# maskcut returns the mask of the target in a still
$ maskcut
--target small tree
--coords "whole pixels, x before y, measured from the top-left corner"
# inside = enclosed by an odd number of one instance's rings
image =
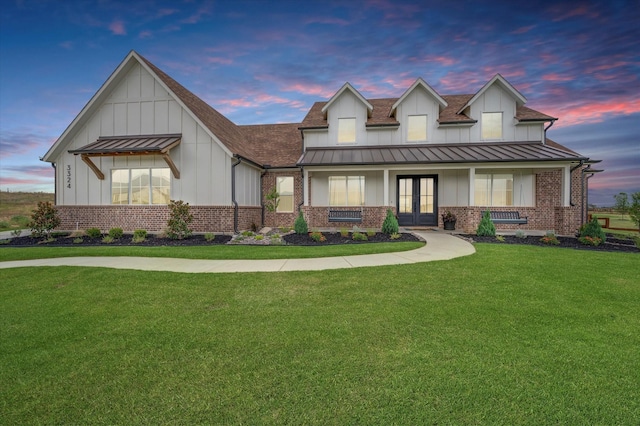
[[[481,220],[475,233],[479,236],[492,236],[492,237],[496,235],[496,229],[494,224],[491,220],[490,216],[490,212],[488,210],[484,212]]]
[[[593,238],[597,238],[601,240],[601,242],[606,242],[606,235],[601,226],[597,218],[593,218],[591,221],[583,225],[580,229],[580,238],[589,237]]]
[[[631,204],[628,210],[628,212],[632,220],[636,224],[640,232],[640,192],[636,192],[632,194],[632,199]]]
[[[279,203],[280,199],[279,198],[279,194],[277,191],[275,185],[265,196],[265,206],[269,212],[274,212],[277,210]]]
[[[190,208],[189,204],[182,201],[171,200],[169,204],[170,216],[167,225],[168,225],[167,236],[172,239],[182,239],[189,236],[193,233],[189,228],[189,226],[193,220],[193,216],[190,212]]]
[[[398,222],[391,209],[387,209],[387,214],[384,220],[381,228],[382,232],[388,235],[397,234],[399,230],[399,226]]]
[[[39,237],[46,236],[49,240],[52,230],[59,226],[61,222],[56,209],[50,202],[38,202],[36,209],[32,211],[31,221],[29,225],[34,236]]]
[[[296,234],[307,234],[308,232],[308,225],[305,219],[304,218],[302,211],[299,211],[299,214],[295,221],[294,226],[294,230]]]
[[[622,217],[629,212],[629,201],[627,193],[623,192],[618,193],[620,194],[614,195],[615,203],[614,209],[619,213]]]

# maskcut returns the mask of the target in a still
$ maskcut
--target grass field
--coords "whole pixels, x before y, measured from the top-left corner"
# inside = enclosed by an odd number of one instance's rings
[[[619,233],[630,235],[638,235],[638,228],[635,224],[631,219],[629,215],[621,215],[617,213],[613,212],[599,212],[601,211],[593,213],[593,217],[600,218],[609,218],[609,226],[612,228],[616,228],[627,229],[624,231],[618,231],[610,229],[605,229],[606,232]]]
[[[34,193],[26,192],[10,192],[0,191],[0,231],[16,229],[23,229],[27,228],[33,210],[37,207],[37,202],[44,201],[54,202],[54,194],[38,192]]]
[[[640,269],[637,255],[578,251],[549,248],[477,244],[477,254],[449,261],[399,266],[313,272],[237,274],[186,274],[64,267],[3,270],[0,291],[0,423],[5,424],[429,424],[593,424],[637,425],[640,414]]]

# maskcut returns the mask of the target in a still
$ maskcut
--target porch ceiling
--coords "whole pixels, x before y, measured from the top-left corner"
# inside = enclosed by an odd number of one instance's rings
[[[411,164],[456,163],[522,162],[539,161],[575,161],[584,160],[588,158],[537,142],[521,142],[519,143],[491,143],[443,144],[400,146],[377,146],[338,148],[334,147],[308,148],[298,163],[301,166],[356,165]]]

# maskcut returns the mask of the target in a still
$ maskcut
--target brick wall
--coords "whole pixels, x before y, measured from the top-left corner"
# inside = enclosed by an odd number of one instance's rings
[[[581,171],[578,169],[573,172],[571,178],[572,192],[571,200],[575,206],[562,206],[562,170],[557,170],[540,172],[536,174],[536,207],[466,207],[444,206],[439,207],[439,226],[443,226],[442,220],[440,216],[443,212],[448,210],[454,213],[457,217],[456,229],[469,233],[474,233],[480,221],[483,212],[488,209],[494,211],[518,211],[521,217],[528,217],[528,223],[523,225],[511,224],[496,224],[497,230],[549,230],[561,235],[573,235],[580,226],[581,222]]]
[[[377,229],[381,228],[383,222],[389,208],[395,213],[395,207],[375,206],[368,206],[362,207],[362,223],[346,222],[328,222],[328,212],[330,207],[326,206],[308,206],[303,208],[303,213],[310,228],[341,228],[343,227],[350,228],[356,225],[363,228],[370,228]],[[344,209],[352,209],[345,207]],[[353,209],[359,210],[357,207]]]
[[[56,206],[61,219],[60,230],[84,230],[91,227],[96,227],[105,232],[114,227],[120,227],[127,232],[131,232],[137,229],[144,229],[150,232],[159,232],[166,228],[169,215],[169,208],[165,205],[149,206],[127,205],[104,205],[100,206]],[[190,228],[195,232],[222,232],[229,233],[233,232],[234,212],[232,206],[190,206],[190,211],[195,216]],[[261,219],[261,207],[242,207],[238,208],[238,216],[239,230],[251,229],[252,224],[260,225]]]
[[[266,173],[262,176],[262,203],[266,201],[265,197],[276,185],[276,177],[294,176],[294,209],[293,213],[271,212],[264,208],[264,225],[272,227],[287,226],[293,227],[296,218],[298,214],[298,207],[303,201],[303,174],[298,170],[275,172],[271,171]]]

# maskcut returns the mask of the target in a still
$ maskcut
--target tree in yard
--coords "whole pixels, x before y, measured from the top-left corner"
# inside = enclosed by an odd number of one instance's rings
[[[640,192],[636,192],[632,194],[632,199],[630,207],[628,208],[628,212],[632,220],[636,224],[640,232]]]
[[[615,203],[614,209],[624,218],[624,215],[628,213],[630,207],[627,193],[623,192],[618,193],[620,194],[614,195]]]

